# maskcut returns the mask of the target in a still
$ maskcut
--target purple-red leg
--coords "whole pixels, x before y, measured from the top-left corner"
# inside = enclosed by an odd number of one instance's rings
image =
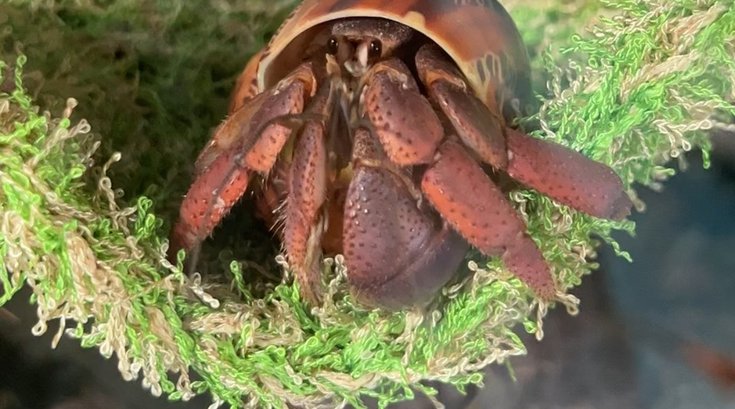
[[[453,128],[463,143],[473,151],[483,161],[498,169],[505,169],[508,160],[506,150],[506,145],[502,118],[494,113],[476,96],[465,80],[462,74],[440,48],[434,44],[427,44],[419,49],[415,59],[417,68],[421,81],[426,85],[429,96],[449,120]]]
[[[257,96],[234,112],[215,132],[210,142],[197,159],[195,178],[182,203],[178,220],[172,232],[170,256],[174,256],[179,249],[192,250],[211,233],[247,189],[249,178],[255,172],[267,172],[273,164],[278,153],[291,133],[291,129],[278,123],[278,118],[303,111],[304,100],[310,96],[314,82],[310,63],[305,63],[272,89]]]
[[[174,256],[181,249],[192,250],[207,236],[211,233],[231,207],[240,198],[247,188],[250,174],[247,169],[239,166],[235,150],[229,150],[215,159],[201,175],[195,179],[180,207],[179,219],[173,229],[171,239],[170,256]]]
[[[320,269],[322,260],[321,241],[324,230],[324,218],[322,213],[326,189],[327,158],[324,128],[320,122],[307,122],[297,140],[290,169],[289,190],[286,202],[283,237],[288,260],[301,287],[301,293],[308,302],[316,306],[320,301],[321,287],[320,283],[321,275]]]
[[[512,178],[566,205],[596,217],[615,220],[621,220],[629,214],[632,204],[622,187],[622,182],[616,173],[606,165],[592,160],[577,152],[555,143],[534,138],[513,129],[507,129],[507,140],[509,151],[509,163],[507,171]]]
[[[540,296],[549,300],[556,293],[549,267],[539,249],[527,234],[525,225],[500,189],[494,184],[475,161],[458,143],[446,142],[440,147],[438,159],[424,174],[421,186],[426,197],[446,221],[474,246],[488,256],[501,255],[509,270],[530,286]]]
[[[487,107],[470,89],[463,76],[447,56],[435,44],[422,47],[417,53],[416,62],[419,74],[431,98],[449,120],[461,141],[483,161],[500,170],[505,170],[514,179],[568,206],[600,218],[620,220],[629,214],[631,202],[623,190],[621,180],[612,169],[562,145],[533,138],[518,131],[506,127],[500,114]]]

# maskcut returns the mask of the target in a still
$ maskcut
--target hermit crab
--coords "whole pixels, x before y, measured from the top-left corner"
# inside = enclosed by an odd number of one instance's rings
[[[324,255],[343,253],[349,282],[354,296],[367,305],[393,309],[425,303],[453,277],[471,245],[487,256],[500,256],[508,268],[542,298],[552,299],[556,292],[549,265],[526,231],[525,223],[506,198],[507,181],[535,189],[560,203],[599,218],[623,219],[632,205],[613,170],[563,146],[529,136],[513,127],[513,119],[523,112],[529,100],[529,65],[524,45],[510,16],[495,0],[306,0],[293,12],[264,49],[252,58],[239,78],[227,119],[219,126],[195,163],[195,179],[184,199],[171,238],[171,251],[196,249],[247,191],[254,191],[260,213],[276,230],[304,300],[316,305],[321,299],[321,265]]]

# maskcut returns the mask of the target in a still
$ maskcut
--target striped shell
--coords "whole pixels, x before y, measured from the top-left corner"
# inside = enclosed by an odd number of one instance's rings
[[[464,74],[478,96],[490,107],[504,106],[506,115],[511,104],[517,108],[527,106],[530,97],[529,64],[526,51],[516,26],[504,8],[494,0],[305,0],[289,17],[279,29],[265,49],[260,54],[257,69],[257,92],[261,92],[278,81],[301,62],[303,51],[319,30],[321,24],[338,19],[352,17],[376,17],[392,20],[408,26],[427,36],[447,52]]]

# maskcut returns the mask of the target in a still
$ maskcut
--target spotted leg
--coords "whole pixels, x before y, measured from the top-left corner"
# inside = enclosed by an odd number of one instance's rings
[[[623,189],[621,180],[612,168],[592,160],[575,151],[558,144],[531,137],[519,131],[506,128],[510,160],[507,171],[512,178],[566,205],[596,217],[614,220],[622,220],[630,214],[632,202]]]
[[[505,126],[501,117],[487,108],[474,94],[459,71],[436,45],[427,45],[420,49],[416,57],[417,68],[422,82],[427,86],[430,96],[449,119],[455,131],[465,145],[471,149],[480,159],[497,169],[506,171],[512,178],[546,195],[559,202],[596,217],[619,220],[628,215],[632,204],[622,188],[621,180],[612,169],[562,145],[534,138]]]
[[[307,119],[296,139],[292,158],[289,164],[288,191],[283,217],[283,242],[290,265],[300,286],[301,293],[306,301],[312,305],[318,305],[321,301],[321,280],[322,240],[326,227],[326,218],[324,205],[326,200],[328,157],[326,143],[326,128],[331,110],[333,106],[329,86],[325,85],[318,92],[308,107],[307,112],[321,119]]]
[[[280,151],[292,132],[293,128],[280,122],[278,118],[302,112],[305,101],[314,93],[316,80],[310,63],[305,63],[271,89],[253,98],[247,103],[239,107],[215,132],[211,140],[199,156],[195,165],[195,178],[182,203],[178,220],[172,231],[170,257],[174,257],[179,249],[193,250],[214,230],[224,216],[247,190],[249,178],[255,172],[268,173]]]
[[[475,247],[488,256],[501,256],[509,270],[527,284],[541,297],[549,299],[555,295],[555,288],[549,267],[538,247],[527,234],[525,225],[500,189],[494,184],[479,165],[459,143],[448,141],[441,146],[435,163],[427,169],[422,178],[421,187],[425,196],[447,222]]]
[[[399,165],[429,165],[421,181],[421,191],[410,196],[411,183],[403,182],[404,188],[392,196],[388,196],[399,183],[395,179],[398,172],[387,172],[388,166],[359,169],[351,186],[372,187],[368,192],[356,192],[348,200],[345,219],[357,217],[366,204],[356,200],[364,198],[377,208],[367,208],[368,214],[379,213],[369,218],[371,224],[362,232],[357,226],[364,225],[367,220],[358,219],[347,223],[353,230],[345,230],[345,250],[350,261],[351,275],[362,276],[388,271],[398,278],[406,270],[403,266],[397,273],[383,263],[376,264],[375,260],[401,260],[400,255],[416,256],[410,253],[401,253],[402,249],[420,248],[422,241],[398,240],[402,229],[412,225],[423,226],[428,230],[428,221],[421,221],[415,214],[410,217],[405,215],[417,212],[416,201],[425,196],[449,226],[486,255],[501,255],[510,269],[542,296],[550,299],[555,293],[553,280],[545,260],[533,241],[525,233],[525,226],[504,195],[460,144],[448,141],[440,144],[445,135],[441,122],[426,98],[420,94],[407,68],[397,61],[388,61],[376,65],[367,77],[362,103],[362,107],[390,161]],[[441,251],[454,257],[443,255],[435,263],[443,269],[441,273],[433,272],[444,283],[458,267],[460,260],[451,251],[461,248],[456,244],[450,244]],[[485,145],[486,139],[479,129],[473,129],[462,138],[464,143],[494,155],[492,143]],[[402,220],[387,220],[387,208],[396,209]],[[446,240],[454,240],[448,232],[440,234],[425,233],[427,237],[440,238],[446,233]],[[473,107],[478,116],[482,111],[475,103],[469,102],[463,107]],[[351,245],[347,235],[353,231],[360,233]],[[459,123],[475,123],[463,117],[458,119]],[[423,293],[421,284],[412,283],[415,289]],[[407,285],[395,286],[405,293]],[[375,231],[380,233],[369,237],[367,231]],[[418,274],[410,274],[405,277],[417,278]]]

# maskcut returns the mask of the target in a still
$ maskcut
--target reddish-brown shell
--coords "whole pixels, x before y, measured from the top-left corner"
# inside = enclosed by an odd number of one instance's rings
[[[284,23],[261,54],[257,74],[257,88],[260,92],[271,86],[284,76],[300,62],[304,51],[324,23],[342,18],[357,17],[376,17],[392,20],[408,26],[422,33],[442,47],[457,64],[479,97],[489,106],[505,106],[517,99],[523,107],[529,102],[530,90],[528,57],[520,35],[514,23],[504,8],[495,0],[305,0]]]

